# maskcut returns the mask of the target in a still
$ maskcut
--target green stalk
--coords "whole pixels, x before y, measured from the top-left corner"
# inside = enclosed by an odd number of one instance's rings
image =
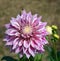
[[[41,57],[40,61],[42,61],[42,55],[41,53]]]
[[[54,41],[53,43],[54,51],[56,59],[56,61],[58,61],[57,52],[56,46],[56,42]]]

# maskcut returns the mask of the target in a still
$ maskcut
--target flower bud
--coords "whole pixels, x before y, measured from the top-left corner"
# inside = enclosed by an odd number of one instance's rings
[[[53,30],[54,29],[58,29],[59,28],[55,25],[52,25]]]
[[[52,34],[52,28],[50,26],[46,26],[46,29],[49,34]]]
[[[58,39],[59,39],[59,35],[58,34],[54,34],[54,37]]]

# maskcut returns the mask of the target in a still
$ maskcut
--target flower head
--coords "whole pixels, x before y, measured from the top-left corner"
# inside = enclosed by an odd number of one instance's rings
[[[50,26],[46,26],[47,33],[48,32],[51,36],[52,32],[52,28]]]
[[[27,13],[25,12],[27,11],[23,10],[21,15],[19,15],[15,18],[13,18],[9,21],[11,22],[5,25],[5,26],[7,29],[5,33],[6,35],[4,41],[6,41],[6,45],[9,46],[11,46],[11,50],[14,51],[14,52],[19,54],[21,58],[22,56],[23,58],[24,53],[27,57],[28,58],[32,55],[34,57],[36,53],[40,53],[44,51],[44,45],[48,43],[48,42],[45,37],[46,37],[47,34],[48,36],[48,32],[46,30],[46,24],[48,23],[44,22],[41,22],[41,17],[42,19],[41,15],[39,18],[37,15],[38,14],[32,15],[31,12]]]

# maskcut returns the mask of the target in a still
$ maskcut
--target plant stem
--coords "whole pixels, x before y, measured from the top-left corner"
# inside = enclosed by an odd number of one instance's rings
[[[42,61],[42,55],[41,53],[41,57],[40,61]]]
[[[57,52],[56,46],[56,42],[53,42],[54,51],[56,59],[56,61],[58,61]]]

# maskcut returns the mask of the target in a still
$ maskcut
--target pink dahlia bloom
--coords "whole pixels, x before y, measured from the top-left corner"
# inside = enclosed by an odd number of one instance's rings
[[[44,52],[44,45],[48,43],[48,42],[45,37],[46,37],[47,34],[48,36],[48,32],[46,30],[46,24],[48,23],[44,22],[41,22],[41,18],[43,17],[39,16],[41,17],[37,17],[37,14],[33,15],[32,16],[31,12],[27,13],[25,12],[27,11],[23,10],[21,15],[19,15],[15,18],[11,18],[10,23],[6,24],[5,26],[7,29],[5,33],[6,35],[4,39],[5,42],[6,40],[6,45],[12,47],[10,48],[12,52],[13,51],[18,54],[21,56],[19,57],[23,57],[24,53],[28,59],[31,55],[32,56],[34,57],[36,53],[39,53]]]

